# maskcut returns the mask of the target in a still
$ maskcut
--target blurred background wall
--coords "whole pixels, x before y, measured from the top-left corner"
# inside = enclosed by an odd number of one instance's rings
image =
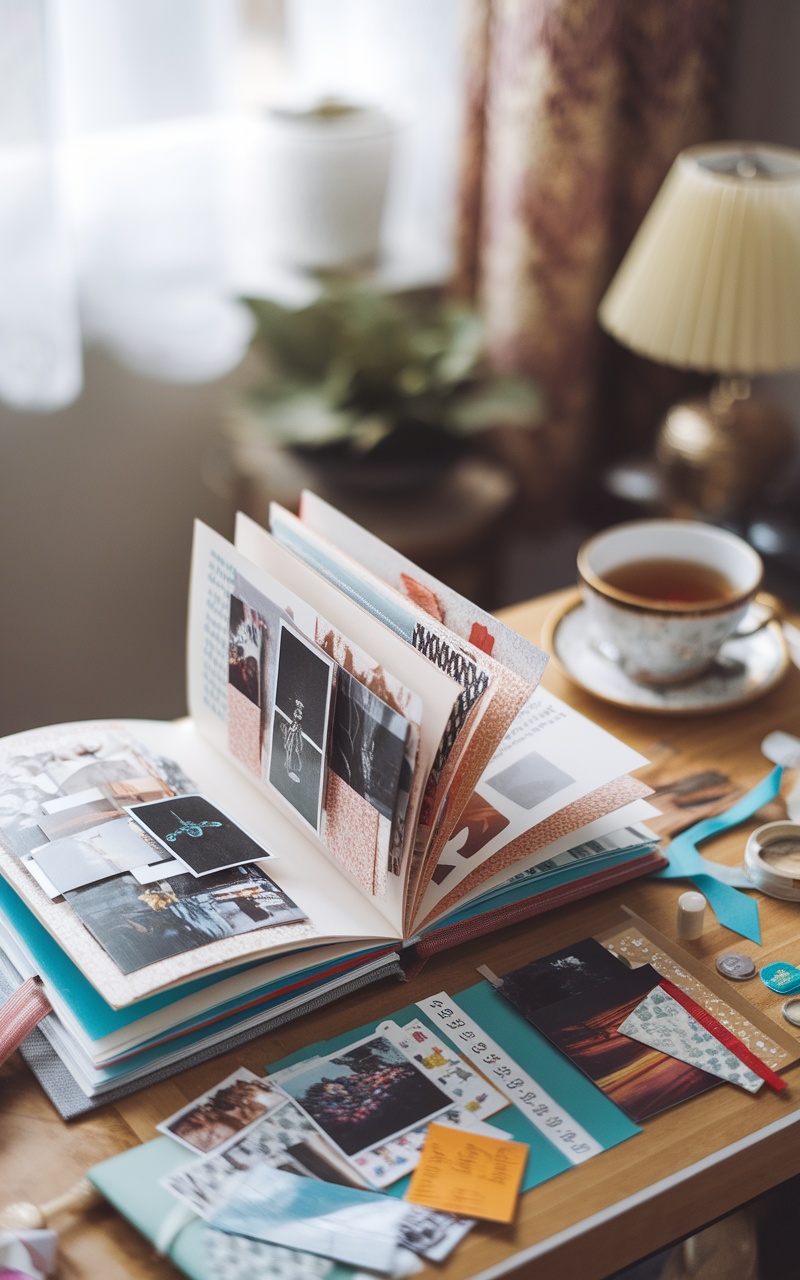
[[[232,505],[204,481],[204,463],[223,411],[249,374],[245,366],[212,383],[190,386],[157,382],[120,365],[112,356],[91,349],[86,353],[83,391],[73,405],[52,413],[26,412],[0,404],[0,734],[67,719],[101,716],[174,717],[184,712],[184,632],[192,519],[198,516],[228,536],[232,529]],[[730,135],[800,146],[800,83],[796,74],[800,45],[800,7],[781,0],[743,0],[738,8]],[[541,576],[526,577],[524,591],[558,586],[546,561],[558,551],[557,539],[540,542]],[[800,383],[795,376],[778,380],[778,391],[800,423]],[[511,581],[503,588],[510,598],[515,588]]]

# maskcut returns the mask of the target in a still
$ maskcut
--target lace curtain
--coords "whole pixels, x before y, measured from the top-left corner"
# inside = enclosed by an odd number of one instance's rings
[[[263,168],[258,113],[242,111],[243,49],[249,34],[246,19],[259,2],[242,0],[0,0],[0,379],[0,400],[28,409],[56,409],[78,396],[82,384],[81,353],[86,343],[99,343],[144,375],[181,382],[215,379],[239,363],[251,334],[249,315],[234,298],[271,280],[263,231],[270,184]],[[291,94],[309,99],[331,92],[386,108],[399,124],[386,227],[389,259],[401,258],[399,276],[443,278],[449,268],[457,127],[458,0],[283,0],[284,54]]]

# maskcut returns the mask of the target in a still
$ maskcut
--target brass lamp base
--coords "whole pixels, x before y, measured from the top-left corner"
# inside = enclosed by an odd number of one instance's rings
[[[708,398],[679,403],[669,411],[660,428],[656,444],[656,456],[670,498],[679,513],[726,517],[742,512],[763,496],[767,486],[790,461],[794,451],[794,436],[791,421],[779,405],[751,397],[749,379],[724,379],[713,388]]]

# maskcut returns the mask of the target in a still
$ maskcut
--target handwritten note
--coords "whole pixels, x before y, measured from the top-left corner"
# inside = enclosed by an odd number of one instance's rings
[[[420,1162],[414,1173],[406,1198],[413,1203],[459,1215],[508,1223],[513,1218],[529,1148],[526,1144],[490,1137],[431,1123]]]

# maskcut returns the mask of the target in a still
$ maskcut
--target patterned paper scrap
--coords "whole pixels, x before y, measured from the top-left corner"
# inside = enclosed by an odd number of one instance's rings
[[[634,968],[643,964],[650,964],[662,977],[671,981],[690,996],[769,1067],[778,1071],[791,1061],[789,1053],[753,1024],[741,1013],[725,1002],[638,930],[632,927],[622,926],[613,938],[603,940],[603,946]]]
[[[660,987],[656,987],[642,1001],[633,1012],[618,1028],[621,1033],[633,1039],[738,1086],[751,1093],[756,1093],[764,1082],[723,1045],[671,996]]]

